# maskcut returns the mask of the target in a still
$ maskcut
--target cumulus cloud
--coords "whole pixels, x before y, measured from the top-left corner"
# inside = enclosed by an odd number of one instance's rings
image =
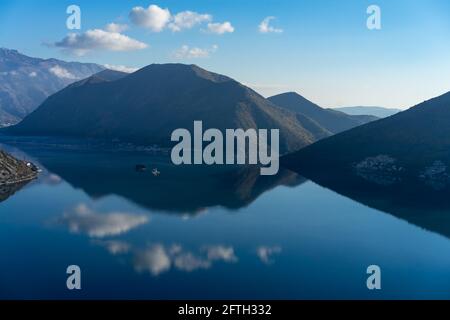
[[[267,33],[282,33],[283,31],[283,29],[276,28],[270,25],[270,22],[276,18],[272,16],[268,16],[270,17],[266,17],[258,26],[259,32],[264,34]]]
[[[221,34],[233,32],[234,29],[230,22],[218,23],[212,23],[213,18],[212,15],[205,13],[201,14],[190,10],[180,12],[174,15],[172,15],[168,8],[164,9],[156,5],[151,5],[147,8],[139,7],[134,7],[129,14],[129,17],[133,24],[148,29],[153,32],[160,32],[166,29],[170,29],[174,32],[178,32],[186,29],[190,29],[198,25],[209,22],[207,28],[210,33]]]
[[[172,21],[168,26],[171,30],[175,32],[180,31],[184,29],[191,29],[196,25],[200,24],[204,22],[208,22],[212,20],[212,16],[208,14],[201,14],[191,11],[185,11],[177,14],[173,16]]]
[[[174,245],[167,247],[161,244],[155,244],[144,250],[140,250],[135,254],[134,263],[135,269],[139,272],[147,271],[148,272],[155,276],[168,271],[173,267],[178,270],[186,272],[191,272],[197,270],[210,268],[215,261],[222,261],[228,263],[236,262],[237,258],[232,247],[219,246],[206,246],[201,250],[199,254],[194,254],[193,252],[184,250],[180,245]]]
[[[231,263],[237,261],[237,258],[232,247],[227,247],[218,245],[216,246],[207,246],[203,248],[202,252],[206,252],[206,257],[202,257],[194,255],[190,252],[185,253],[181,252],[176,256],[174,260],[174,264],[178,269],[183,271],[190,272],[199,269],[207,269],[211,267],[214,261],[221,261]]]
[[[163,30],[169,22],[171,18],[171,14],[169,10],[161,8],[156,5],[151,5],[147,8],[139,7],[134,7],[129,14],[129,18],[135,25],[146,28],[154,32],[159,32]]]
[[[80,34],[74,33],[69,34],[60,41],[53,44],[53,46],[63,49],[73,54],[81,56],[93,50],[127,51],[139,50],[147,48],[148,45],[117,32],[111,32],[99,29],[93,29]]]
[[[9,76],[14,76],[18,75],[18,72],[17,71],[13,71],[7,72],[8,71],[4,72],[0,72],[0,75],[6,76],[11,75]]]
[[[29,77],[33,77],[32,78],[37,76],[37,73],[35,72],[31,72],[30,74],[29,72]]]
[[[183,45],[180,49],[176,50],[173,54],[174,57],[178,59],[187,59],[202,58],[206,58],[210,57],[210,55],[218,50],[218,46],[214,45],[210,48],[206,48],[190,47],[187,45]]]
[[[228,22],[220,23],[208,23],[207,27],[208,31],[208,32],[221,35],[227,33],[231,33],[235,30],[231,23],[227,21]]]
[[[121,33],[125,31],[129,28],[127,24],[110,23],[105,27],[105,31],[115,33]]]
[[[116,65],[104,64],[103,66],[108,69],[123,72],[128,73],[132,73],[138,70],[139,70],[139,68],[129,67],[122,65]]]
[[[94,243],[104,247],[113,255],[123,254],[128,253],[131,247],[128,243],[122,241],[116,240],[96,240]]]
[[[125,233],[134,228],[140,225],[147,223],[149,220],[146,216],[120,212],[98,213],[90,209],[84,204],[80,204],[71,211],[67,213],[61,218],[59,222],[68,226],[70,232],[77,233],[85,233],[91,237],[99,238],[118,235]]]
[[[55,174],[50,174],[46,177],[46,181],[48,184],[55,185],[56,185],[62,182],[62,178],[59,176]]]
[[[275,246],[271,247],[265,246],[261,246],[257,248],[257,255],[263,263],[268,264],[269,264],[273,263],[272,256],[275,254],[279,254],[281,251],[281,247]]]
[[[180,270],[184,271],[189,272],[199,269],[206,269],[210,268],[211,265],[211,261],[196,256],[189,252],[188,253],[184,253],[179,255],[175,257],[174,261],[174,265]]]
[[[163,272],[168,271],[171,266],[171,259],[168,254],[166,250],[162,245],[158,244],[152,246],[146,250],[138,252],[135,257],[134,266],[138,272],[147,271],[156,276]]]
[[[206,251],[207,257],[210,261],[221,260],[227,262],[233,262],[237,261],[237,258],[234,251],[233,247],[227,247],[218,245],[216,246],[208,246],[203,249]]]
[[[78,78],[76,77],[66,69],[58,65],[55,66],[51,67],[49,70],[51,73],[59,78],[66,79],[71,79],[73,80]]]

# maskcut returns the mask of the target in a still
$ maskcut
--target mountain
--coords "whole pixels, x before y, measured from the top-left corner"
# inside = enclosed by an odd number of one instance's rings
[[[331,179],[337,174],[355,174],[364,179],[380,185],[395,185],[399,183],[424,184],[437,190],[448,188],[450,184],[450,173],[448,169],[450,162],[450,92],[441,96],[424,102],[405,111],[384,119],[361,126],[318,142],[302,150],[282,158],[282,164],[299,172],[324,177],[328,175]]]
[[[106,69],[104,70],[99,72],[87,78],[69,85],[70,88],[81,87],[88,84],[93,84],[118,80],[128,75],[128,73],[123,72],[114,70]]]
[[[377,119],[376,117],[366,116],[363,117],[359,116],[352,116],[345,114],[345,113],[330,109],[325,109],[310,101],[295,92],[289,92],[267,98],[272,102],[280,107],[306,116],[313,120],[323,128],[333,134],[341,132]]]
[[[99,65],[87,63],[69,62],[53,59],[42,59],[29,57],[20,53],[15,50],[0,48],[0,126],[5,126],[17,123],[42,103],[47,97],[74,82],[88,77],[98,72],[106,68]]]
[[[247,129],[251,128],[280,129],[280,152],[297,150],[330,134],[314,121],[305,116],[278,107],[249,88],[225,76],[209,72],[194,65],[172,64],[152,64],[133,73],[110,82],[98,76],[74,84],[49,97],[39,108],[14,127],[8,128],[7,133],[18,135],[89,137],[93,138],[116,139],[143,144],[157,144],[163,146],[171,146],[170,136],[173,130],[180,128],[192,129],[194,120],[202,120],[204,129],[217,128],[221,130],[239,128]]]
[[[333,110],[335,110],[343,112],[349,115],[369,115],[374,116],[380,118],[385,118],[401,112],[403,110],[397,109],[379,107],[357,106],[354,107],[345,107],[333,108]]]

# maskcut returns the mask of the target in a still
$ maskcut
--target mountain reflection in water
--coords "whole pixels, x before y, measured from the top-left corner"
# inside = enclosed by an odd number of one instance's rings
[[[328,298],[332,299],[448,297],[448,279],[450,242],[445,238],[416,227],[410,223],[449,236],[446,202],[441,199],[445,193],[427,191],[419,186],[383,187],[358,180],[333,172],[320,179],[304,172],[319,183],[341,193],[344,197],[303,178],[297,173],[283,170],[276,176],[261,176],[257,167],[231,167],[173,166],[167,155],[119,150],[109,151],[98,148],[77,148],[67,144],[59,148],[45,144],[27,143],[1,147],[19,158],[31,160],[44,170],[38,179],[29,183],[0,205],[0,256],[8,256],[8,262],[0,265],[0,298],[58,299],[104,299],[109,298],[142,299],[273,299]],[[66,290],[66,267],[72,264],[81,266],[85,281],[81,293]],[[383,290],[375,293],[366,289],[367,267],[370,263],[383,267]],[[135,172],[136,164],[145,164],[146,172]],[[158,177],[151,173],[155,167],[161,173]],[[30,265],[34,266],[33,273],[26,272]]]
[[[20,183],[5,185],[1,185],[0,188],[0,203],[6,200],[10,197],[12,196],[21,189],[27,184],[30,182],[28,181]]]
[[[51,183],[62,179],[74,187],[82,190],[92,198],[96,199],[110,195],[120,196],[148,209],[183,214],[195,214],[203,211],[209,207],[220,206],[234,210],[247,206],[259,197],[263,193],[280,185],[295,187],[305,182],[304,178],[293,172],[282,168],[276,176],[260,176],[260,168],[256,166],[176,166],[172,164],[168,155],[158,155],[134,152],[122,152],[87,150],[80,151],[67,149],[30,147],[21,147],[22,157],[32,159],[45,169],[46,173],[40,178],[41,182]],[[136,164],[144,164],[150,169],[143,172],[135,171]],[[151,173],[153,167],[159,171],[160,175],[156,176]]]
[[[449,188],[438,189],[431,185],[416,179],[400,180],[390,184],[377,183],[377,180],[372,177],[368,178],[362,176],[348,171],[344,172],[337,170],[333,172],[326,170],[318,172],[319,171],[298,170],[299,173],[321,186],[367,206],[387,213],[427,230],[438,233],[450,239],[450,192]]]

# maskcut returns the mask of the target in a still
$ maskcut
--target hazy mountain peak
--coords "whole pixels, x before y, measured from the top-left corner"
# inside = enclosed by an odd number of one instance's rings
[[[275,97],[273,98],[282,96],[294,98],[308,100],[306,101],[312,102],[310,101],[301,95],[297,92],[293,91],[288,91],[290,92],[287,92],[272,96]]]
[[[68,88],[80,87],[80,86],[88,84],[93,84],[107,82],[115,81],[125,77],[129,75],[128,73],[123,72],[114,70],[106,69],[104,70],[99,72],[93,75],[88,78],[81,80],[70,85]]]
[[[304,115],[309,116],[313,113],[321,112],[323,109],[319,106],[311,101],[305,98],[296,92],[288,92],[269,97],[268,99],[277,105],[295,112],[303,113]]]
[[[102,79],[106,81],[114,81],[122,78],[128,75],[128,73],[120,71],[108,69],[106,69],[104,70],[99,72],[93,75],[92,77],[96,77]]]
[[[319,107],[318,105],[307,99],[303,96],[296,92],[293,91],[289,92],[283,93],[270,97],[270,99],[279,99],[283,98],[286,99],[290,99],[298,101],[301,101],[305,103],[308,103],[315,106]]]
[[[353,106],[349,107],[344,107],[334,108],[331,110],[335,110],[343,112],[350,115],[368,115],[375,116],[379,118],[383,118],[391,116],[403,110],[397,109],[380,107],[376,106]]]
[[[19,54],[19,52],[17,50],[5,48],[3,47],[1,47],[0,50],[0,54],[4,55],[9,54]]]
[[[191,65],[192,70],[196,73],[196,75],[205,79],[215,82],[221,82],[232,81],[232,79],[226,76],[211,72],[204,69],[196,65]]]
[[[163,64],[151,64],[137,71],[136,73],[141,74],[150,74],[154,75],[160,73],[164,73],[164,77],[174,77],[180,78],[190,76],[194,76],[217,83],[221,82],[232,81],[229,77],[208,71],[194,64],[189,65],[180,63],[167,63]]]
[[[338,111],[325,109],[307,99],[295,92],[288,92],[267,98],[273,103],[280,107],[303,115],[310,118],[320,125],[327,131],[334,133],[338,133],[352,128],[371,121],[375,120],[375,118],[350,116],[344,113]]]
[[[99,65],[89,63],[67,62],[55,59],[47,59],[35,58],[27,56],[15,50],[4,48],[0,48],[0,127],[15,124],[32,111],[50,95],[62,89],[68,85],[80,79],[84,79],[100,71],[106,69]]]
[[[0,57],[6,58],[9,57],[9,58],[26,57],[25,55],[21,54],[18,50],[5,48],[0,48]]]

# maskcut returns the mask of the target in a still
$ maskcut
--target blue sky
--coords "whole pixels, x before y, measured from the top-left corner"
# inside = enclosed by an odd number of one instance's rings
[[[296,91],[324,107],[367,105],[406,108],[450,90],[450,0],[376,0],[372,1],[358,0],[337,1],[333,0],[255,1],[194,0],[164,1],[61,1],[1,0],[0,5],[0,47],[16,49],[27,55],[45,58],[54,58],[132,67],[140,67],[153,63],[177,62],[195,64],[212,71],[228,75],[252,87],[265,96],[288,91]],[[111,22],[128,25],[128,29],[120,33],[131,42],[118,52],[108,47],[96,47],[81,53],[69,50],[61,45],[69,33],[75,32],[81,36],[89,30],[102,29]],[[142,7],[145,11],[151,4],[169,10],[171,17],[161,30],[156,31],[130,18],[131,8]],[[190,28],[185,27],[180,31],[173,31],[170,25],[175,14],[190,11],[209,16]],[[66,28],[66,7],[76,3],[81,9],[82,29],[71,31]],[[369,30],[366,26],[367,6],[377,4],[381,9],[382,30]],[[222,34],[213,33],[208,28],[208,23],[220,24],[229,22],[233,30]],[[283,31],[262,33],[257,29],[265,17],[277,17],[268,25]]]

